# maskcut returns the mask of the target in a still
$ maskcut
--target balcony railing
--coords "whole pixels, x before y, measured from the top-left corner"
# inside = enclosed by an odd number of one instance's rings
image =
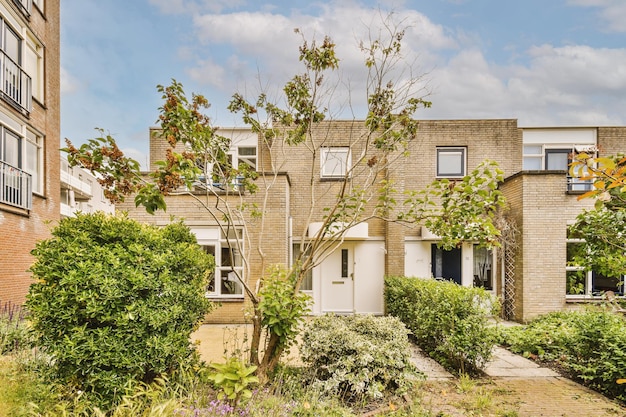
[[[26,172],[0,161],[0,203],[10,205],[29,210],[32,208],[32,176]]]
[[[17,106],[26,113],[30,112],[32,107],[32,81],[30,76],[22,70],[20,66],[11,59],[4,51],[0,51],[1,68],[0,81],[0,87],[4,97],[9,99],[10,103]]]
[[[19,7],[21,11],[26,17],[30,17],[32,9],[32,0],[13,0],[14,3]]]
[[[567,178],[567,191],[570,193],[584,193],[593,189],[593,180],[582,180],[578,178],[569,176]]]

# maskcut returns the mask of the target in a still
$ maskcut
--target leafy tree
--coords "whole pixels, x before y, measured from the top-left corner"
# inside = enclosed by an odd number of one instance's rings
[[[570,229],[571,236],[585,240],[583,244],[579,245],[573,260],[578,264],[582,265],[588,270],[593,270],[607,276],[621,276],[626,274],[626,157],[619,155],[615,157],[596,157],[587,153],[579,153],[570,165],[570,174],[582,180],[592,181],[593,188],[578,198],[596,198],[594,210],[585,210],[578,217]]]
[[[234,246],[240,253],[247,254],[242,246],[257,248],[265,275],[254,289],[240,273],[238,277],[252,305],[253,334],[251,344],[251,363],[258,366],[257,372],[262,381],[276,365],[281,355],[294,341],[297,326],[306,310],[300,296],[299,288],[306,275],[341,244],[346,231],[357,224],[372,220],[401,223],[410,226],[423,222],[443,237],[443,246],[450,248],[469,238],[487,245],[496,244],[497,230],[493,225],[494,214],[505,202],[496,187],[503,175],[494,162],[487,161],[460,181],[437,181],[425,189],[404,193],[397,190],[389,175],[408,154],[411,143],[415,141],[418,125],[413,115],[422,107],[428,107],[432,104],[420,97],[420,78],[412,73],[413,63],[403,61],[401,52],[404,30],[399,29],[390,16],[384,23],[379,35],[360,45],[367,75],[367,112],[355,134],[349,137],[352,159],[341,181],[332,182],[326,190],[315,187],[322,147],[330,143],[330,136],[322,134],[324,124],[332,120],[333,91],[337,87],[330,81],[340,64],[333,41],[326,36],[321,42],[303,40],[298,54],[304,71],[294,76],[283,88],[283,102],[272,101],[264,91],[252,101],[238,93],[234,94],[229,107],[230,111],[241,115],[242,121],[258,134],[261,147],[259,153],[266,156],[257,173],[243,164],[235,166],[226,156],[230,143],[202,111],[209,103],[201,94],[187,98],[180,83],[173,81],[169,87],[158,86],[164,101],[159,118],[161,137],[171,145],[167,157],[147,179],[140,175],[135,162],[123,156],[109,135],[93,139],[78,148],[68,143],[69,161],[104,174],[103,181],[111,197],[120,199],[134,192],[136,205],[144,205],[149,212],[165,208],[167,194],[185,194],[204,207],[209,215],[225,230],[236,225],[243,225],[245,239]],[[306,227],[293,233],[300,236],[300,254],[287,272],[278,274],[266,263],[267,229],[263,214],[268,211],[269,197],[293,147],[307,150],[308,158],[302,169],[309,177],[306,201],[309,207],[307,224],[322,220],[322,224],[315,236],[309,238]],[[246,196],[260,192],[260,206],[251,205]],[[204,195],[188,192],[197,183],[206,185]],[[253,226],[258,240],[252,244],[245,241],[251,234],[246,232]],[[263,330],[269,339],[260,357]],[[208,181],[222,183],[222,189],[208,186]],[[244,255],[244,271],[249,270],[249,259]],[[269,284],[277,279],[282,284]]]
[[[108,407],[121,398],[125,391],[140,383],[150,384],[163,377],[172,378],[176,372],[194,364],[198,356],[190,345],[190,334],[211,307],[204,295],[208,275],[214,266],[212,258],[198,247],[194,235],[182,223],[173,223],[161,228],[141,224],[131,219],[98,214],[79,214],[75,217],[63,219],[52,232],[52,238],[39,242],[33,251],[36,261],[31,269],[37,281],[30,288],[26,304],[31,322],[39,344],[52,355],[55,379],[69,388],[82,391],[96,402]]]

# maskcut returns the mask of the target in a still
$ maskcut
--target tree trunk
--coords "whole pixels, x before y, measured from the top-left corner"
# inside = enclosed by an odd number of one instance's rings
[[[279,337],[275,334],[272,333],[263,355],[263,359],[259,365],[256,374],[259,379],[259,383],[262,385],[269,381],[269,374],[274,371],[279,362],[283,349],[283,348],[279,346]]]
[[[253,325],[253,330],[251,343],[250,354],[250,363],[253,365],[258,366],[260,365],[259,356],[259,351],[261,340],[262,330],[261,317],[261,313],[255,304],[254,309],[254,314],[252,319]]]

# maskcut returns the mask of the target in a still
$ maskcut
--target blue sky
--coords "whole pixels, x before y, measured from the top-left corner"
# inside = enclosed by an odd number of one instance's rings
[[[626,0],[423,0],[403,1],[219,0],[65,0],[61,1],[62,135],[79,144],[96,135],[95,127],[110,132],[125,151],[143,164],[147,163],[148,127],[155,126],[161,101],[155,85],[168,84],[172,78],[182,82],[188,95],[194,92],[205,95],[212,104],[208,112],[218,126],[240,125],[239,120],[225,109],[235,91],[252,98],[262,90],[274,94],[287,79],[301,70],[297,58],[300,39],[292,30],[299,27],[308,39],[330,35],[338,46],[342,81],[350,80],[356,102],[364,91],[357,91],[363,76],[358,41],[380,27],[381,16],[393,11],[393,20],[407,27],[404,50],[416,73],[420,73],[433,108],[420,111],[418,119],[517,118],[520,126],[626,125]]]

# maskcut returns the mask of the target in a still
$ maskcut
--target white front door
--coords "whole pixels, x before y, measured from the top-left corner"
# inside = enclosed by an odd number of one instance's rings
[[[321,302],[322,312],[350,313],[354,313],[354,245],[350,243],[343,243],[326,259],[321,263]]]

